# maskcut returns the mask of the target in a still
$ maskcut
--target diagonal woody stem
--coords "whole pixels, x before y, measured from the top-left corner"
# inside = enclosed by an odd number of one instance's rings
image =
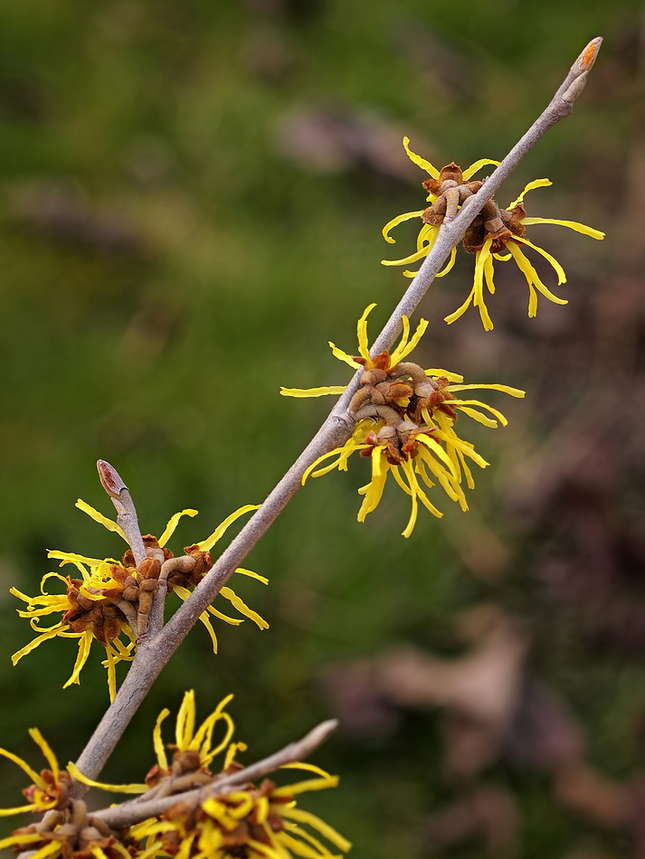
[[[305,471],[318,457],[345,443],[351,435],[354,423],[346,410],[359,385],[360,370],[355,375],[314,438],[241,531],[219,558],[206,576],[157,636],[140,644],[131,667],[114,701],[104,716],[77,762],[77,766],[90,778],[95,779],[157,676],[200,615],[215,598],[222,587],[298,491]],[[591,41],[576,60],[548,106],[464,208],[452,219],[445,218],[435,243],[419,271],[372,346],[371,354],[375,355],[391,347],[402,328],[401,316],[411,316],[450,253],[462,239],[466,230],[489,199],[535,144],[548,130],[571,113],[574,101],[581,92],[603,42],[600,37]],[[77,785],[78,793],[84,793],[84,786]]]

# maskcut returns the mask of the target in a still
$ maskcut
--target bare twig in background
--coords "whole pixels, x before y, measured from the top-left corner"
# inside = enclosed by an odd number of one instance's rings
[[[299,489],[304,472],[320,456],[345,442],[351,435],[354,423],[346,411],[359,383],[360,370],[354,377],[311,442],[190,596],[155,638],[147,636],[139,645],[135,659],[114,701],[104,716],[77,762],[79,769],[90,778],[96,778],[151,685],[180,643],[235,570],[277,518]],[[372,356],[391,347],[402,328],[401,316],[411,316],[452,250],[462,239],[468,227],[502,183],[541,137],[553,126],[571,113],[574,101],[582,90],[600,49],[602,38],[596,38],[589,43],[577,59],[546,109],[457,216],[452,221],[444,220],[434,245],[413,281],[374,343],[371,352]],[[85,790],[77,784],[78,792]]]

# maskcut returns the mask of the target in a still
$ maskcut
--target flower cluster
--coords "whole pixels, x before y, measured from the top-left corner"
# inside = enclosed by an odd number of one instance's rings
[[[372,461],[371,482],[358,491],[364,498],[358,514],[360,523],[377,507],[382,497],[389,472],[411,500],[411,515],[402,536],[409,537],[416,523],[419,502],[438,518],[443,515],[429,499],[425,491],[438,483],[450,499],[458,503],[463,511],[468,509],[462,481],[472,490],[474,482],[467,459],[483,468],[488,464],[474,449],[473,445],[457,436],[454,426],[459,411],[491,428],[508,423],[499,411],[480,401],[454,397],[457,392],[475,389],[497,390],[516,397],[523,397],[525,392],[503,385],[464,385],[462,376],[439,369],[425,369],[405,359],[415,348],[427,327],[427,320],[422,320],[411,338],[408,317],[402,317],[402,339],[391,355],[386,351],[371,358],[368,350],[367,317],[376,305],[372,304],[363,313],[357,328],[359,356],[353,358],[330,342],[334,356],[357,369],[362,367],[361,387],[352,399],[348,410],[355,423],[354,433],[344,445],[319,457],[305,472],[303,482],[310,476],[319,477],[335,469],[346,470],[349,457],[357,451]],[[340,386],[309,389],[280,389],[283,396],[308,397],[342,393],[345,388]],[[321,467],[322,463],[331,458],[335,461]]]
[[[199,859],[227,859],[234,856],[249,859],[290,859],[294,856],[310,859],[330,859],[334,855],[319,839],[324,838],[340,851],[347,852],[352,845],[344,837],[314,814],[296,807],[295,797],[302,792],[335,787],[339,780],[313,765],[300,763],[286,766],[312,771],[320,777],[280,787],[267,778],[258,786],[248,782],[233,790],[201,800],[180,801],[169,809],[160,820],[149,821],[131,830],[137,841],[146,840],[148,855],[166,855]]]
[[[157,856],[178,856],[184,859],[291,859],[295,856],[310,859],[329,859],[333,855],[319,838],[323,838],[345,853],[352,845],[319,817],[296,807],[295,797],[302,792],[337,786],[338,778],[311,764],[298,762],[283,765],[283,769],[303,769],[317,776],[280,788],[266,778],[259,786],[238,777],[235,783],[224,784],[227,776],[236,776],[243,769],[234,759],[237,751],[246,751],[245,743],[231,743],[234,725],[225,708],[232,696],[225,698],[197,730],[195,699],[193,691],[186,693],[176,720],[174,755],[169,765],[161,736],[161,726],[169,711],[161,711],[152,736],[158,761],[141,785],[106,785],[87,778],[71,763],[62,773],[52,751],[35,728],[30,732],[43,752],[51,768],[38,775],[25,761],[0,748],[0,753],[18,764],[35,783],[24,792],[32,801],[28,806],[0,811],[3,816],[26,811],[51,812],[41,822],[17,829],[11,836],[0,841],[0,847],[34,850],[34,859],[88,859],[150,859]],[[126,828],[113,828],[98,814],[90,815],[84,802],[71,799],[71,775],[89,786],[122,793],[145,794],[145,801],[177,795],[177,801],[163,813]],[[214,747],[213,732],[219,721],[226,725],[224,736]],[[215,775],[209,768],[216,756],[225,753],[221,771]]]
[[[484,280],[489,294],[494,294],[494,260],[501,262],[514,260],[527,282],[529,293],[528,316],[536,317],[538,292],[557,305],[568,302],[557,296],[543,283],[534,267],[522,249],[522,245],[529,247],[543,256],[553,267],[558,277],[558,286],[566,282],[566,276],[562,267],[553,256],[526,238],[526,227],[535,224],[552,224],[564,226],[598,240],[605,238],[603,232],[573,221],[534,217],[528,217],[523,204],[524,197],[528,191],[553,184],[547,179],[538,179],[527,184],[520,196],[504,210],[493,200],[488,201],[465,233],[463,244],[466,251],[475,254],[475,275],[470,294],[462,305],[444,320],[450,324],[463,315],[470,305],[477,307],[485,330],[492,330],[493,326],[484,298]],[[429,162],[411,151],[407,136],[403,142],[409,158],[432,177],[422,183],[428,194],[429,207],[397,216],[384,226],[383,235],[386,241],[394,244],[389,232],[401,222],[419,217],[423,223],[417,238],[417,251],[399,260],[383,260],[382,264],[388,266],[407,265],[425,258],[435,243],[439,228],[446,218],[452,218],[482,186],[481,182],[472,182],[470,178],[485,165],[500,163],[490,159],[482,159],[463,171],[453,162],[439,171]],[[436,277],[444,276],[452,269],[456,256],[456,248],[453,248],[448,264]],[[403,275],[412,277],[417,273],[406,270]]]
[[[10,592],[27,605],[18,612],[39,635],[12,656],[13,665],[45,641],[57,637],[78,639],[78,648],[75,666],[64,687],[80,682],[80,673],[89,655],[94,639],[105,649],[110,700],[116,695],[116,664],[134,659],[137,637],[146,633],[148,617],[154,596],[163,588],[163,594],[175,593],[183,601],[213,565],[211,550],[235,520],[258,506],[246,504],[226,518],[208,538],[184,549],[184,554],[175,558],[166,546],[182,517],[198,515],[196,510],[186,509],[172,516],[161,536],[146,535],[143,540],[148,556],[137,567],[131,549],[127,550],[121,560],[92,558],[68,552],[49,551],[47,556],[60,561],[60,566],[73,565],[82,577],[64,576],[57,572],[49,572],[41,579],[39,595],[27,596],[14,587]],[[268,628],[267,622],[254,611],[230,588],[221,587],[220,595],[229,601],[240,614],[254,621],[260,629]],[[199,617],[210,634],[215,654],[217,650],[217,639],[209,615],[236,626],[244,620],[229,616],[212,606]],[[76,506],[105,527],[126,539],[119,525],[80,499]],[[48,593],[47,582],[51,579],[63,582],[65,593]],[[53,614],[62,615],[56,624],[45,629],[40,626],[41,619]],[[241,567],[236,572],[256,579],[266,584],[268,579]]]

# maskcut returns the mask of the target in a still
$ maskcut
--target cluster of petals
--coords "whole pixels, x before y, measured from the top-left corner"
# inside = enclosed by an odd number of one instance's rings
[[[459,392],[476,389],[486,389],[500,391],[515,397],[524,397],[524,391],[498,384],[463,384],[463,376],[440,369],[425,369],[404,359],[413,351],[427,328],[428,322],[422,319],[412,337],[408,317],[402,317],[403,336],[391,355],[387,351],[370,358],[367,334],[367,317],[376,305],[369,305],[357,323],[359,356],[353,357],[329,342],[334,356],[355,369],[363,368],[361,387],[350,403],[349,413],[356,423],[353,434],[344,445],[319,457],[304,473],[303,484],[309,476],[318,477],[336,469],[346,471],[351,454],[359,451],[363,457],[371,457],[371,481],[358,490],[363,499],[357,518],[361,522],[380,504],[389,472],[411,502],[411,514],[402,535],[409,538],[416,523],[420,503],[436,517],[443,515],[427,496],[426,491],[437,485],[464,510],[469,509],[462,482],[470,489],[475,488],[469,461],[483,468],[489,464],[475,451],[473,444],[457,436],[454,425],[460,412],[489,427],[508,424],[505,417],[496,409],[480,401],[455,397]],[[341,394],[346,386],[330,386],[310,389],[281,388],[281,395],[301,398]]]
[[[109,785],[86,778],[72,763],[62,772],[53,753],[35,728],[30,731],[51,767],[39,775],[25,761],[2,749],[0,753],[19,765],[35,783],[24,792],[32,801],[29,805],[0,811],[4,816],[27,811],[50,812],[41,822],[20,828],[0,842],[0,847],[33,851],[33,859],[86,859],[92,855],[96,859],[151,859],[158,856],[176,856],[182,859],[224,859],[234,856],[250,859],[330,859],[350,849],[350,843],[320,818],[296,806],[298,794],[337,786],[338,778],[309,763],[288,763],[280,769],[299,769],[315,775],[299,782],[279,787],[267,778],[258,786],[248,782],[217,792],[217,781],[242,769],[234,759],[237,752],[246,750],[246,744],[232,742],[234,723],[225,708],[232,696],[226,697],[198,728],[194,692],[186,692],[176,721],[174,751],[170,764],[161,737],[161,726],[169,711],[161,712],[152,735],[157,762],[147,775],[145,784]],[[120,830],[112,830],[99,815],[89,815],[84,802],[71,799],[71,775],[89,786],[122,793],[145,794],[144,800],[177,795],[177,801],[164,814]],[[214,775],[209,768],[219,754],[224,754],[221,771]],[[186,790],[211,787],[207,794],[183,798]],[[216,742],[213,733],[220,722],[225,726],[223,737]],[[335,848],[333,854],[325,842]]]
[[[449,324],[462,316],[471,304],[478,309],[485,330],[492,330],[493,326],[485,301],[484,284],[491,295],[495,293],[494,274],[494,261],[503,262],[513,260],[525,277],[529,291],[528,316],[535,317],[537,313],[538,292],[555,304],[567,304],[566,300],[555,295],[543,282],[521,246],[526,246],[543,256],[556,271],[559,286],[566,282],[566,275],[561,265],[552,255],[526,238],[526,227],[537,224],[560,225],[599,240],[604,238],[603,232],[574,221],[526,216],[523,200],[528,191],[553,184],[547,179],[539,179],[528,183],[517,199],[510,203],[507,209],[502,209],[491,199],[468,228],[464,238],[464,248],[475,255],[475,271],[473,285],[467,298],[459,308],[444,319]],[[395,243],[389,232],[403,221],[420,218],[422,226],[417,237],[417,251],[401,259],[381,261],[386,266],[408,265],[425,258],[434,245],[441,225],[446,217],[454,216],[460,207],[465,205],[483,183],[470,181],[483,166],[500,164],[492,159],[481,159],[463,171],[454,163],[446,166],[440,171],[425,159],[411,151],[407,136],[403,142],[409,158],[431,176],[422,184],[428,192],[427,200],[431,205],[424,209],[401,214],[386,224],[382,231],[386,242]],[[456,248],[453,248],[449,261],[437,277],[443,276],[451,270],[456,258]],[[404,275],[412,278],[417,272],[405,270]]]
[[[80,579],[50,571],[41,579],[39,595],[29,597],[13,586],[11,593],[27,605],[17,611],[20,616],[28,619],[37,637],[12,655],[13,665],[48,639],[58,638],[75,638],[79,644],[72,673],[63,688],[80,682],[80,673],[88,658],[93,640],[97,641],[105,650],[106,657],[103,663],[107,670],[110,700],[116,695],[116,664],[133,660],[136,647],[137,633],[144,631],[152,600],[159,588],[159,578],[164,576],[163,563],[174,556],[166,547],[182,516],[197,516],[197,510],[185,509],[173,515],[159,539],[148,534],[143,538],[149,557],[136,567],[131,550],[127,550],[121,560],[92,558],[69,552],[49,551],[47,556],[60,562],[60,567],[71,564],[80,574]],[[186,548],[184,569],[173,569],[165,580],[166,594],[173,592],[184,601],[212,565],[211,550],[233,522],[246,513],[257,509],[257,505],[245,505],[230,515],[204,540]],[[254,621],[260,629],[268,628],[267,622],[244,603],[234,590],[225,586],[219,592],[242,615]],[[237,627],[244,618],[230,617],[211,605],[200,617],[212,640],[213,652],[217,653],[217,640],[210,615]],[[117,523],[79,499],[76,506],[107,529],[118,534],[127,542],[125,535]],[[240,568],[236,572],[267,584],[268,579],[249,570]],[[65,592],[49,593],[48,587],[49,580],[62,582]],[[62,615],[56,624],[48,627],[41,626],[42,619],[56,614]]]

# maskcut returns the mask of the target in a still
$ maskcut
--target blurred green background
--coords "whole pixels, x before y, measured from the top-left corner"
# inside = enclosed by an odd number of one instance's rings
[[[528,389],[526,401],[489,396],[511,421],[495,433],[461,419],[459,428],[493,465],[477,479],[468,515],[440,497],[441,522],[422,512],[412,538],[400,537],[410,508],[394,485],[364,526],[355,522],[364,462],[306,486],[251,555],[247,565],[271,579],[268,588],[247,578],[232,585],[272,626],[218,627],[220,653],[213,657],[204,628],[195,629],[161,675],[103,773],[108,782],[139,781],[153,761],[151,732],[157,713],[194,687],[203,717],[227,693],[248,763],[302,734],[322,718],[341,714],[345,726],[314,759],[342,776],[340,788],[303,801],[355,843],[355,856],[641,856],[645,722],[645,625],[643,497],[642,224],[645,195],[644,22],[638,2],[466,2],[323,0],[102,0],[88,3],[5,0],[0,7],[0,230],[2,349],[0,596],[0,734],[2,746],[41,766],[26,729],[37,724],[64,762],[79,755],[108,702],[97,646],[76,687],[61,690],[74,662],[75,643],[53,640],[12,668],[9,656],[32,637],[7,588],[36,593],[50,547],[100,557],[119,554],[118,540],[73,507],[77,496],[113,515],[94,468],[99,456],[115,464],[133,492],[143,530],[159,534],[174,511],[196,506],[199,518],[183,520],[171,548],[203,539],[236,506],[261,501],[315,432],[331,403],[281,399],[278,387],[342,384],[349,374],[329,353],[327,339],[353,352],[356,318],[373,301],[372,332],[386,319],[408,281],[378,261],[411,251],[415,227],[399,226],[395,248],[385,244],[379,230],[394,214],[423,207],[422,176],[401,151],[401,136],[437,165],[502,157],[541,111],[586,43],[599,34],[606,38],[599,61],[572,116],[548,133],[497,195],[504,206],[533,178],[547,176],[556,184],[529,196],[529,214],[581,220],[608,232],[603,244],[556,227],[535,227],[530,236],[557,256],[568,272],[566,309],[541,301],[537,320],[526,319],[526,285],[513,266],[502,267],[490,306],[496,331],[486,335],[472,312],[449,328],[442,321],[469,291],[474,259],[462,253],[455,272],[432,287],[420,310],[431,326],[416,356],[421,363]],[[374,681],[378,659],[400,645],[417,647],[419,666],[399,654],[419,698]],[[18,805],[23,776],[8,760],[2,766],[0,806]],[[502,704],[494,717],[481,703],[487,696]]]

